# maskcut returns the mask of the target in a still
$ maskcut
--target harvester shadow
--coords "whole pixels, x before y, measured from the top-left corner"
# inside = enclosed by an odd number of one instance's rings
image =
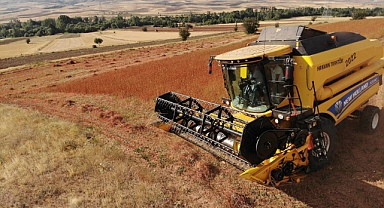
[[[384,207],[384,137],[384,110],[380,111],[381,116],[379,126],[375,134],[369,135],[364,134],[359,131],[359,120],[346,120],[338,129],[338,139],[334,156],[328,166],[321,171],[310,174],[300,183],[277,188],[312,207]]]

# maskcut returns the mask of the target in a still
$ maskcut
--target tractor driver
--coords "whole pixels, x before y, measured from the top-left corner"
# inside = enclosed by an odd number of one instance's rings
[[[265,85],[264,84],[263,76],[258,65],[248,65],[248,70],[247,79],[242,81],[243,82],[239,85],[242,91],[242,97],[250,107],[254,107],[261,104],[264,100]]]

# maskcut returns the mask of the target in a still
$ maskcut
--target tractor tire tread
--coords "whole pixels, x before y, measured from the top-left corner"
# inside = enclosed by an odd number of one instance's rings
[[[375,115],[376,114],[378,114],[380,118],[380,110],[377,106],[367,105],[362,112],[360,119],[359,125],[360,127],[360,131],[367,134],[374,134],[379,124],[376,125],[376,128],[372,128],[372,122]]]
[[[316,172],[324,168],[328,164],[331,159],[334,152],[337,140],[336,127],[332,121],[328,119],[324,118],[321,118],[321,126],[322,130],[328,134],[330,142],[329,147],[327,154],[327,158],[324,159],[320,161],[315,157],[312,154],[310,150],[309,153],[309,158],[310,164],[309,162],[310,171],[315,172]]]

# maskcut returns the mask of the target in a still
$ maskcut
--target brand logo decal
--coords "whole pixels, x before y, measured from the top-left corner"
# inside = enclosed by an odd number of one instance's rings
[[[339,58],[339,59],[323,64],[317,67],[317,69],[318,71],[323,70],[327,68],[335,66],[339,64],[343,63],[343,58]]]
[[[345,95],[339,100],[332,105],[328,110],[328,111],[332,112],[335,116],[339,118],[351,104],[355,101],[366,91],[377,83],[379,82],[379,77],[377,76],[361,84]]]

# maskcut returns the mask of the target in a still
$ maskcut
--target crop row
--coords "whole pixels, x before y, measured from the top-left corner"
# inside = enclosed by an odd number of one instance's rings
[[[339,22],[331,24],[318,24],[310,26],[316,29],[323,30],[329,32],[337,32],[346,31],[355,32],[367,37],[368,38],[380,39],[380,38],[384,37],[384,18],[372,18],[374,19],[354,20],[353,20],[345,22]]]
[[[208,74],[207,65],[210,55],[215,55],[244,46],[247,42],[242,42],[216,48],[204,49],[180,55],[170,57],[140,65],[131,66],[124,69],[114,71],[63,84],[53,89],[58,92],[65,92],[85,94],[107,94],[120,97],[129,97],[133,96],[143,99],[153,99],[157,96],[168,91],[174,91],[203,99],[218,102],[226,93],[224,87],[222,75],[219,66],[214,62],[214,70],[213,74]]]

